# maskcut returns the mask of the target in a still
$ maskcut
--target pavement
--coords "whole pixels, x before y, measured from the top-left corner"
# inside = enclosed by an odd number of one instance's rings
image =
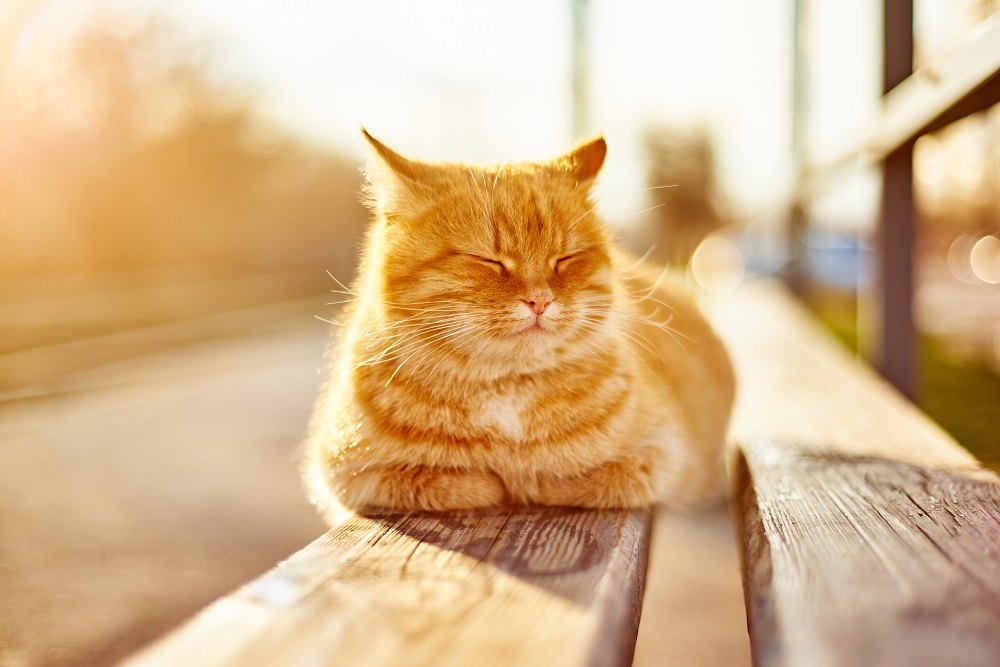
[[[0,367],[23,366],[55,359],[72,373],[45,373],[46,381],[6,392],[0,410],[0,658],[1,666],[110,664],[167,631],[201,607],[261,573],[323,532],[324,526],[305,499],[297,477],[296,454],[320,380],[328,327],[311,316],[320,309],[306,300],[91,339],[54,350],[34,350],[16,359],[0,358]]]

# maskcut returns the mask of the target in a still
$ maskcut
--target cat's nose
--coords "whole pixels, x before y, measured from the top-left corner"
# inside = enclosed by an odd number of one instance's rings
[[[542,315],[548,306],[553,300],[553,296],[550,294],[535,294],[521,300],[538,316]]]

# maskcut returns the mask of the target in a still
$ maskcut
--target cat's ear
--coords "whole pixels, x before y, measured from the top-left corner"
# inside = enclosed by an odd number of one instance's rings
[[[561,171],[570,174],[578,184],[590,185],[594,181],[604,163],[607,151],[606,142],[602,135],[582,142],[569,152],[553,161],[554,165]]]
[[[433,166],[406,158],[382,143],[362,127],[362,134],[374,150],[375,158],[365,171],[367,182],[366,188],[369,202],[378,212],[386,213],[415,214],[422,206],[421,202],[431,193],[436,174]]]
[[[361,130],[364,137],[374,150],[383,165],[399,177],[410,180],[419,180],[428,176],[428,165],[406,158],[394,151],[370,134],[362,125]]]

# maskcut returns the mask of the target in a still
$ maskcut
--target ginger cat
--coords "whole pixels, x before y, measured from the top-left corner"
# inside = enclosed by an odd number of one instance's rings
[[[365,245],[359,276],[350,293],[349,319],[333,351],[334,370],[316,406],[303,469],[312,499],[330,519],[344,509],[387,508],[442,510],[518,503],[628,509],[658,502],[687,509],[719,496],[724,478],[723,451],[734,392],[733,372],[723,346],[683,291],[658,280],[661,274],[623,255],[594,211],[589,192],[607,154],[604,138],[595,139],[550,162],[474,167],[457,164],[429,164],[404,158],[362,130],[378,156],[367,187],[375,217]]]

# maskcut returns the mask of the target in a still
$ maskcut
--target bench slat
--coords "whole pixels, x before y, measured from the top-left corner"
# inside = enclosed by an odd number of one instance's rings
[[[880,161],[925,134],[936,130],[976,112],[990,108],[1000,100],[1000,15],[995,14],[980,23],[962,42],[923,65],[882,97],[882,108],[879,117],[866,135],[844,152],[831,159],[808,165],[800,171],[797,197],[802,200],[815,200],[837,187],[849,173],[851,168]]]
[[[718,305],[713,317],[732,351],[741,381],[734,430],[742,451],[735,464],[735,510],[742,535],[746,601],[755,665],[997,665],[1000,654],[1000,480],[864,366],[853,361],[824,335],[782,291],[760,286]]]
[[[423,665],[629,665],[634,647],[647,560],[650,517],[649,512],[601,511],[556,508],[524,509],[511,511],[457,512],[435,515],[404,513],[354,518],[337,527],[265,575],[230,596],[211,605],[184,626],[129,661],[128,665],[295,665],[306,664]]]

